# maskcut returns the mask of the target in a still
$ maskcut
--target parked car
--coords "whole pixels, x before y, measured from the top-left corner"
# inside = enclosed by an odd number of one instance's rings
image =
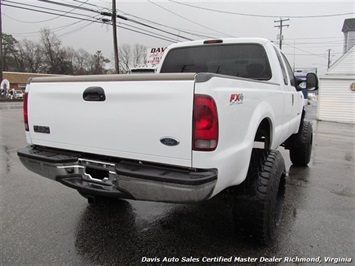
[[[14,94],[13,95],[14,99],[23,99],[24,95],[24,92],[21,90],[14,90]]]

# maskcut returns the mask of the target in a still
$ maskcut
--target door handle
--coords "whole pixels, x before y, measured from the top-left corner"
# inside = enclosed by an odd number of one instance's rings
[[[83,93],[83,99],[86,101],[104,101],[106,100],[105,91],[100,87],[90,87],[86,89],[85,90]]]

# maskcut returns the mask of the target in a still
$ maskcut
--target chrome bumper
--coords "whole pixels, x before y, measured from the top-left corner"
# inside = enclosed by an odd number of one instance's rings
[[[47,178],[60,182],[65,185],[92,196],[103,196],[162,202],[170,202],[185,203],[202,201],[208,199],[211,195],[217,181],[217,171],[213,169],[211,170],[187,170],[176,168],[146,164],[139,162],[124,161],[116,158],[116,160],[94,160],[85,158],[80,154],[64,151],[52,149],[42,149],[38,147],[29,146],[18,151],[18,155],[23,165],[29,170]]]

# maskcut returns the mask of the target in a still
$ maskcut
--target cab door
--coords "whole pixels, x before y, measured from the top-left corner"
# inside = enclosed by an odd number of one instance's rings
[[[282,76],[282,82],[280,79],[280,86],[282,87],[283,91],[283,100],[284,104],[283,111],[283,125],[287,125],[292,117],[292,107],[294,103],[294,97],[290,83],[290,80],[288,76],[286,67],[282,56],[279,50],[277,50],[275,46],[275,52],[277,56],[280,68],[281,68]]]
[[[288,75],[289,79],[289,83],[287,87],[287,89],[290,94],[292,98],[290,110],[290,115],[289,120],[292,132],[293,133],[295,128],[298,129],[299,125],[300,117],[302,114],[304,103],[304,97],[302,93],[302,92],[296,90],[296,79],[294,75],[294,73],[287,59],[284,54],[281,53],[283,58]]]

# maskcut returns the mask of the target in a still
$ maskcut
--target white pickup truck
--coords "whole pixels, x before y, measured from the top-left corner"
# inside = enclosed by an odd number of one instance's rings
[[[236,226],[242,226],[260,243],[267,244],[272,240],[276,226],[279,222],[284,197],[286,172],[283,158],[277,148],[281,145],[290,150],[291,161],[296,165],[307,165],[310,160],[312,145],[312,128],[310,123],[304,120],[305,113],[303,97],[286,57],[268,40],[256,38],[235,38],[178,43],[168,47],[156,74],[45,77],[29,80],[25,91],[24,108],[24,120],[28,146],[18,151],[21,162],[31,171],[75,189],[92,203],[101,198],[121,198],[162,202],[191,203],[210,199],[223,192],[231,199]],[[307,76],[307,88],[318,88],[318,79],[314,73]]]

